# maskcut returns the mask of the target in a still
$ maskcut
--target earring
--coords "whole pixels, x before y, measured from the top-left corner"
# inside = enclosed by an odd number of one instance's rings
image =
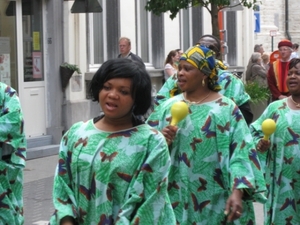
[[[205,86],[205,82],[203,78],[202,83],[203,88]]]

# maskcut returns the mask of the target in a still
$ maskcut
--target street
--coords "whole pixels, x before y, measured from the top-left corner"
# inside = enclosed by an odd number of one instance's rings
[[[49,219],[54,211],[52,200],[52,193],[53,177],[57,161],[57,155],[46,157],[36,159],[28,160],[24,172],[24,205],[25,221],[24,225],[47,225]],[[262,204],[254,203],[255,207],[256,219],[256,225],[263,225],[263,209]]]

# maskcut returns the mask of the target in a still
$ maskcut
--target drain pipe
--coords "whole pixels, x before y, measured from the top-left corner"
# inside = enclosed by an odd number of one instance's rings
[[[289,32],[289,11],[288,4],[288,0],[285,0],[285,34],[287,38],[287,39],[291,41],[291,36]]]

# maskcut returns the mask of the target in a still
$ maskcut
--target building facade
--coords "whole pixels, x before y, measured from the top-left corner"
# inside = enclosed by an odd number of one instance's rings
[[[50,135],[52,144],[58,144],[63,133],[74,123],[81,120],[86,120],[100,113],[99,104],[90,100],[90,96],[87,91],[89,83],[94,73],[106,59],[116,58],[118,54],[118,40],[122,35],[131,39],[132,51],[142,58],[157,89],[161,88],[163,75],[162,71],[165,58],[169,51],[178,48],[185,50],[196,43],[203,34],[211,34],[210,14],[204,9],[200,7],[195,7],[180,11],[176,18],[171,20],[168,13],[158,16],[144,10],[147,0],[96,0],[103,9],[101,13],[71,13],[75,1],[33,0],[0,0],[0,81],[8,83],[18,91],[25,116],[25,129],[28,139]],[[299,7],[296,0],[282,0],[278,1],[262,0],[259,12],[259,32],[253,32],[257,27],[255,12],[251,9],[236,11],[223,11],[223,28],[226,32],[226,53],[223,57],[231,67],[242,71],[246,65],[256,43],[263,44],[267,52],[271,52],[271,44],[270,30],[276,30],[276,34],[273,38],[274,50],[279,41],[289,35],[292,41],[300,42],[300,34],[297,28],[298,20],[297,14]],[[70,78],[68,87],[63,91],[61,87],[60,65],[64,62],[78,65],[83,74],[75,74]]]

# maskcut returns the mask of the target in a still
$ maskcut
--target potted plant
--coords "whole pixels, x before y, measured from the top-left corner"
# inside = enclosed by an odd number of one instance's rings
[[[255,121],[263,112],[267,106],[270,98],[270,92],[268,87],[262,86],[258,84],[258,83],[254,81],[255,82],[247,82],[245,85],[245,90],[249,95],[251,97],[250,104],[251,109],[253,113],[253,121]]]
[[[64,62],[64,63],[60,65],[60,69],[61,83],[63,91],[64,91],[67,86],[69,82],[69,80],[72,76],[74,72],[78,72],[76,73],[81,74],[81,72],[78,66],[74,64],[70,64],[66,62]]]

